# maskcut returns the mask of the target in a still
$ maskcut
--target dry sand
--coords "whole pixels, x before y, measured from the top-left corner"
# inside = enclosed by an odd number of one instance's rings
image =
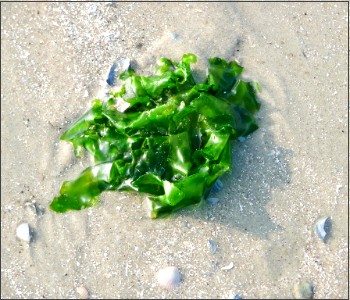
[[[291,298],[294,284],[304,280],[312,282],[315,288],[315,298],[348,298],[348,165],[347,161],[348,109],[347,47],[348,43],[348,3],[289,3],[1,3],[1,298],[77,298],[76,288],[82,285],[88,289],[90,298],[228,298],[237,293],[244,298]],[[79,212],[55,214],[47,208],[64,180],[74,179],[90,162],[75,159],[70,145],[59,141],[59,137],[68,126],[89,107],[90,100],[98,94],[100,83],[114,60],[129,57],[141,73],[146,74],[157,57],[166,56],[177,60],[188,51],[198,55],[197,70],[205,67],[207,58],[217,56],[230,60],[237,59],[245,68],[245,77],[260,82],[262,89],[260,96],[262,106],[258,116],[260,128],[245,141],[233,146],[233,171],[222,178],[226,188],[217,194],[220,200],[217,205],[184,210],[167,219],[151,220],[147,218],[138,197],[120,193],[104,193],[99,206]],[[166,265],[176,265],[183,274],[183,281],[179,288],[171,291],[161,290],[155,279],[155,272]],[[321,216],[332,216],[332,237],[325,244],[314,234],[314,223]],[[16,239],[16,227],[23,222],[29,222],[34,234],[31,244]],[[210,251],[209,238],[217,244],[217,250],[213,255]],[[36,214],[33,204],[44,209],[43,214]],[[234,267],[229,270],[220,269],[232,262]]]

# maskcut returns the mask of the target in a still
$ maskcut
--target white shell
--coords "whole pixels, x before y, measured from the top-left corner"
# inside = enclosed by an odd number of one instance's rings
[[[76,288],[76,291],[79,295],[80,299],[88,299],[89,297],[89,293],[87,289],[83,286],[80,286]]]
[[[171,289],[176,288],[180,284],[182,277],[180,272],[177,268],[173,266],[169,266],[158,271],[156,276],[159,284],[162,287],[166,289]]]
[[[221,270],[228,270],[232,269],[234,265],[233,265],[232,261],[228,266],[222,267]]]
[[[315,228],[316,233],[321,240],[325,242],[328,238],[331,230],[331,217],[324,217],[317,220]]]
[[[31,239],[30,228],[28,223],[23,223],[19,225],[16,230],[16,236],[20,239],[24,241],[29,243]]]

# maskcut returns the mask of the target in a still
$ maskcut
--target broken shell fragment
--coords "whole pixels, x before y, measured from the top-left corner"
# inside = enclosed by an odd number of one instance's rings
[[[228,270],[232,269],[234,265],[233,265],[232,261],[230,264],[221,268],[221,270]]]
[[[31,237],[30,228],[28,223],[23,223],[19,225],[16,230],[16,236],[20,239],[24,241],[29,243],[31,241]]]
[[[325,217],[321,218],[316,221],[315,229],[316,233],[321,240],[325,242],[327,241],[330,235],[332,225],[331,222],[331,217]]]
[[[180,272],[177,268],[173,266],[169,266],[158,271],[156,276],[159,284],[162,288],[169,289],[173,289],[177,287],[178,287],[181,282],[182,277]]]
[[[308,282],[302,282],[295,284],[295,286],[293,288],[293,297],[296,299],[313,299],[314,292],[314,288],[312,284]]]

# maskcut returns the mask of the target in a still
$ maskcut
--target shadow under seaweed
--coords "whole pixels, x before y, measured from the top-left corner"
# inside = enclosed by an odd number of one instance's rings
[[[224,185],[223,189],[216,193],[211,192],[209,197],[217,197],[219,200],[217,204],[211,205],[206,201],[202,201],[201,205],[179,211],[175,215],[180,215],[196,219],[202,219],[208,222],[216,223],[221,226],[225,226],[247,232],[255,236],[266,239],[269,233],[273,231],[279,230],[279,226],[273,222],[266,208],[267,204],[273,199],[273,191],[286,188],[291,181],[291,172],[289,164],[289,159],[293,153],[290,149],[284,148],[276,143],[271,129],[272,121],[269,115],[271,110],[267,103],[262,102],[262,109],[258,115],[258,123],[260,128],[249,136],[243,141],[234,141],[232,149],[232,169],[230,173],[223,175],[220,179]]]

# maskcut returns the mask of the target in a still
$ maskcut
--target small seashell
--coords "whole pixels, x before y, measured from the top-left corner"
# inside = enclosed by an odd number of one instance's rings
[[[241,295],[239,294],[234,294],[230,295],[228,299],[243,299]]]
[[[115,83],[115,78],[123,72],[129,69],[130,63],[130,59],[126,58],[127,59],[122,59],[114,63],[113,64],[108,74],[106,82],[109,84],[107,85],[113,86]]]
[[[81,285],[82,286],[80,286],[76,288],[76,292],[79,294],[79,298],[82,299],[88,299],[89,297],[89,293],[87,289],[85,287]]]
[[[16,230],[16,236],[20,239],[24,241],[29,243],[31,241],[31,237],[30,228],[28,223],[23,223],[19,225]]]
[[[312,284],[308,282],[302,282],[295,284],[293,288],[293,297],[296,299],[312,299],[314,295],[314,288]]]
[[[111,67],[109,72],[108,75],[106,82],[109,84],[107,85],[113,86],[115,81],[115,70],[117,66],[115,62]]]
[[[175,32],[169,32],[169,34],[172,40],[177,41],[179,40],[179,34]]]
[[[234,265],[233,265],[232,261],[230,264],[221,268],[221,270],[228,270],[232,269]]]
[[[209,239],[208,241],[210,246],[211,253],[214,254],[216,252],[217,248],[217,246],[213,240]]]
[[[173,266],[169,266],[158,271],[156,276],[159,284],[162,288],[168,289],[172,289],[177,287],[180,284],[182,277],[180,272],[177,268]]]
[[[209,197],[207,200],[207,202],[211,205],[215,205],[219,202],[219,198],[213,197]]]
[[[331,217],[324,217],[317,220],[316,223],[315,229],[316,233],[321,240],[325,242],[328,240],[330,233],[332,225],[331,222]]]
[[[224,186],[222,182],[218,179],[217,179],[213,185],[211,189],[212,192],[215,193],[216,193],[222,190]]]

